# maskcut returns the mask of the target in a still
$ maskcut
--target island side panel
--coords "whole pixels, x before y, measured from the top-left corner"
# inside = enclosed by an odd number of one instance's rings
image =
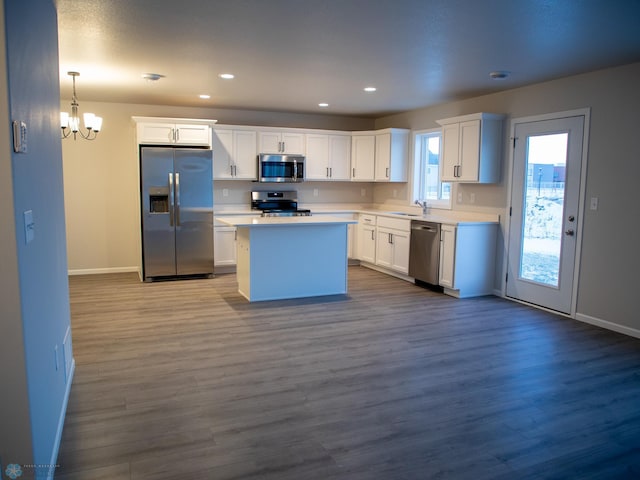
[[[251,297],[251,288],[250,273],[251,269],[250,265],[251,261],[250,240],[250,228],[246,227],[238,226],[236,230],[236,247],[237,251],[236,272],[239,293],[250,301]]]
[[[343,294],[347,292],[347,224],[301,225],[278,225],[249,228],[249,236],[250,254],[242,252],[250,265],[248,294],[243,294],[251,301],[269,300]],[[245,274],[238,273],[238,280],[240,285],[240,277]]]

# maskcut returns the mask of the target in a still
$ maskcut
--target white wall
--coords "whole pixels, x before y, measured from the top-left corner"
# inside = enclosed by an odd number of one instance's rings
[[[281,126],[342,130],[363,130],[372,128],[373,120],[369,119],[323,115],[292,114],[277,112],[195,108],[89,102],[80,101],[80,113],[90,111],[104,117],[103,130],[95,141],[65,139],[63,143],[64,179],[69,269],[74,273],[104,271],[135,270],[140,262],[138,199],[138,155],[132,116],[144,116],[216,119],[221,124]],[[371,203],[374,189],[369,184],[343,188],[321,182],[296,185],[301,202],[326,203]],[[249,205],[249,190],[256,188],[256,184],[243,181],[216,182],[214,201],[216,206],[235,204]],[[69,100],[61,100],[62,110],[70,110]],[[222,197],[222,187],[229,190],[228,197]],[[318,197],[313,197],[313,188],[318,188]],[[366,189],[365,197],[361,197],[361,187]],[[76,87],[81,95],[81,83]]]
[[[36,464],[50,464],[56,458],[69,389],[72,360],[70,325],[62,172],[62,159],[58,128],[59,108],[59,88],[56,11],[52,0],[22,0],[3,3],[5,34],[1,35],[2,49],[7,56],[1,67],[9,86],[3,85],[3,102],[8,101],[0,111],[3,115],[2,156],[2,217],[3,257],[16,256],[2,261],[2,315],[1,320],[2,380],[2,425],[0,429],[0,455],[3,463]],[[8,122],[15,119],[25,122],[28,128],[28,153],[12,153]],[[23,212],[32,210],[35,223],[33,242],[25,242]],[[66,337],[68,348],[65,363],[63,342]],[[32,478],[33,469],[25,469],[25,478]]]
[[[508,114],[508,119],[590,107],[591,121],[586,187],[586,200],[597,196],[600,201],[598,211],[591,211],[583,205],[584,223],[580,275],[578,279],[578,299],[577,312],[587,320],[604,320],[640,333],[640,317],[634,300],[638,284],[637,277],[640,270],[640,255],[637,247],[640,229],[637,219],[638,198],[636,193],[640,176],[640,144],[638,139],[640,95],[640,63],[629,65],[556,80],[522,88],[386,117],[376,120],[376,128],[397,127],[416,129],[436,128],[436,119],[483,111]],[[463,193],[463,204],[454,203],[453,209],[492,211],[505,215],[507,203],[508,139],[509,119],[505,127],[505,148],[501,183],[494,185],[461,185],[456,188]],[[375,202],[389,197],[389,187],[376,187]],[[476,194],[475,205],[468,204],[471,192]]]

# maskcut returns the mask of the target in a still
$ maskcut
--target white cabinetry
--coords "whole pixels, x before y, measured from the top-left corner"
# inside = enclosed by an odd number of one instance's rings
[[[402,129],[385,129],[376,131],[362,132],[356,132],[352,133],[351,179],[356,181],[407,182],[407,167],[409,131]]]
[[[297,154],[302,155],[305,153],[304,142],[304,133],[270,130],[263,130],[258,132],[258,153],[266,153]]]
[[[137,143],[142,144],[201,146],[205,146],[209,147],[211,143],[210,125],[205,123],[175,123],[168,121],[153,121],[153,119],[142,121],[136,120],[137,124]]]
[[[378,216],[377,221],[376,248],[375,263],[380,266],[388,268],[403,274],[408,274],[410,234],[410,220],[391,218],[382,216]]]
[[[398,129],[388,129],[377,132],[375,138],[375,181],[400,182],[407,182],[407,164],[409,145],[409,131]]]
[[[235,266],[237,261],[236,258],[236,228],[229,226],[216,226],[214,228],[214,266],[218,267]]]
[[[502,125],[503,115],[479,113],[436,121],[442,126],[443,140],[441,180],[451,182],[474,183],[495,183],[500,181]]]
[[[257,177],[257,133],[253,130],[243,130],[214,128],[212,134],[213,166],[213,178],[221,180],[237,179],[242,180],[255,180]]]
[[[352,135],[351,172],[351,180],[356,181],[373,181],[375,177],[375,136],[374,132],[364,133],[357,132]]]
[[[375,263],[376,251],[376,215],[360,214],[359,218],[357,239],[358,245],[357,249],[358,253],[357,256],[359,260],[371,263]]]
[[[306,180],[350,180],[351,139],[350,135],[306,134],[306,171],[305,176]]]
[[[464,223],[456,226],[443,224],[441,228],[439,284],[444,287],[444,293],[461,298],[492,294],[493,290],[495,270],[495,257],[497,225],[486,223],[468,224]]]

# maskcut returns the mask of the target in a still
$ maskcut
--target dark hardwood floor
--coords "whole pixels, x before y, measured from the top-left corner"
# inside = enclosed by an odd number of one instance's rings
[[[237,293],[234,274],[211,279],[144,284],[133,273],[70,278],[73,342],[76,370],[63,435],[55,480],[230,479],[577,479],[640,478],[640,340],[493,297],[458,300],[358,266],[349,268],[349,295],[250,304]]]

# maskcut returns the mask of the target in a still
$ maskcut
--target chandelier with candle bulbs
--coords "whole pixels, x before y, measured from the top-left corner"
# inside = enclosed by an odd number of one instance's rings
[[[83,117],[85,133],[80,127],[80,119],[78,111],[79,106],[76,93],[76,77],[81,74],[78,72],[70,71],[66,73],[73,78],[73,93],[71,105],[71,114],[64,112],[60,112],[60,120],[62,132],[62,139],[67,138],[72,134],[75,141],[78,133],[83,139],[90,140],[94,140],[101,129],[102,123],[102,117],[99,117],[92,113],[84,113]]]

